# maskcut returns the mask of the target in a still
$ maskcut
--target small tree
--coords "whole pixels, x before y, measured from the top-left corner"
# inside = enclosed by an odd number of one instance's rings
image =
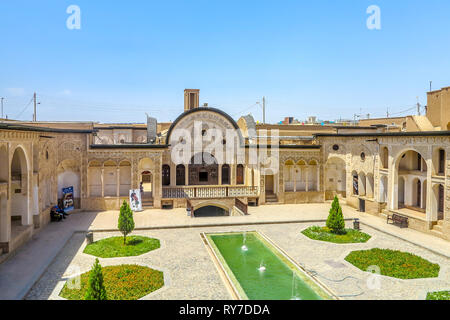
[[[97,258],[91,270],[89,277],[88,288],[85,295],[85,300],[107,300],[107,295],[103,280],[102,268],[100,264]]]
[[[342,213],[342,209],[339,203],[338,197],[336,195],[335,197],[332,204],[326,224],[327,227],[334,233],[341,233],[344,231],[345,227],[345,223],[344,218]]]
[[[134,230],[135,225],[133,217],[133,213],[130,207],[126,201],[124,200],[123,204],[120,209],[120,213],[118,223],[118,228],[122,233],[124,236],[124,244],[126,244],[126,236]]]

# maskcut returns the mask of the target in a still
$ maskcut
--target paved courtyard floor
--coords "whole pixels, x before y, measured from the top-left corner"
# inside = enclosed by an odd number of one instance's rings
[[[260,230],[264,232],[289,253],[289,245],[307,246],[301,252],[315,253],[307,248],[313,245],[295,230],[308,224],[323,224],[328,215],[330,203],[323,204],[271,205],[257,207],[249,207],[249,216],[198,218],[187,217],[185,209],[163,210],[148,210],[134,214],[137,229],[134,234],[156,235],[163,242],[163,248],[140,257],[126,259],[127,263],[134,263],[144,259],[145,263],[168,269],[169,282],[175,285],[163,289],[153,296],[159,299],[178,296],[169,292],[185,292],[185,298],[223,298],[223,294],[228,295],[210,259],[199,238],[200,232],[214,230]],[[88,270],[92,264],[93,258],[82,254],[85,230],[94,230],[96,237],[104,237],[117,229],[118,211],[105,211],[103,212],[83,212],[72,214],[64,223],[52,223],[43,228],[33,239],[16,251],[14,255],[0,265],[0,299],[23,299],[34,284],[36,284],[27,297],[56,298],[51,293],[64,274],[72,271],[66,269],[71,263],[80,264],[82,271]],[[410,229],[403,229],[387,224],[383,219],[367,214],[361,213],[343,204],[344,218],[360,218],[363,228],[367,228],[380,235],[380,239],[389,238],[391,243],[401,243],[437,256],[441,259],[450,257],[450,242]],[[195,292],[197,296],[187,294],[191,290],[177,285],[196,275],[196,270],[205,270],[204,275],[204,293]],[[318,246],[332,252],[334,256],[351,245],[335,248],[333,244],[314,243]],[[313,270],[319,264],[331,259],[317,256],[317,261],[310,266]],[[101,262],[106,264],[123,263],[119,258]],[[176,268],[183,270],[184,263],[192,273],[177,273]],[[297,261],[302,264],[307,261],[301,254]],[[58,277],[50,278],[52,267]],[[290,242],[295,237],[300,237],[301,242]],[[179,275],[186,280],[175,281]],[[292,248],[292,257],[297,257]],[[205,264],[201,269],[199,264]],[[444,264],[449,264],[447,259]],[[205,290],[210,287],[215,289]]]
[[[143,299],[232,299],[200,237],[200,232],[247,231],[258,231],[263,232],[302,266],[311,272],[334,293],[342,299],[424,299],[428,291],[450,290],[450,259],[431,252],[367,226],[363,226],[363,231],[373,236],[366,244],[346,244],[342,245],[312,240],[301,234],[302,230],[316,223],[294,223],[290,224],[279,224],[244,226],[207,227],[195,228],[140,231],[134,233],[157,238],[161,240],[161,248],[138,257],[99,259],[102,265],[134,264],[145,265],[165,272],[166,286]],[[439,277],[431,279],[401,280],[383,276],[376,276],[358,269],[344,260],[347,254],[354,250],[368,249],[373,247],[401,250],[419,255],[441,266]],[[75,274],[89,271],[96,258],[83,253],[85,246],[83,234],[75,234],[40,280],[27,295],[26,299],[60,299],[58,295],[67,279]],[[107,237],[120,235],[120,233],[95,233],[95,240]]]

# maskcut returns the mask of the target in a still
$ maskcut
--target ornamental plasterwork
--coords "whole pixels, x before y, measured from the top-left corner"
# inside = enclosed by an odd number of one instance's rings
[[[75,159],[79,160],[81,159],[83,150],[81,141],[73,140],[71,141],[66,141],[61,143],[58,147],[58,162],[60,162],[66,159]]]
[[[296,163],[301,160],[303,160],[307,163],[312,160],[316,160],[319,164],[321,163],[320,158],[320,151],[314,152],[309,151],[305,152],[295,152],[289,151],[291,152],[282,152],[280,156],[280,164],[284,164],[287,160],[291,160],[295,162]]]
[[[411,150],[420,153],[422,157],[426,160],[432,159],[431,158],[431,152],[432,146],[430,145],[423,146],[411,145],[396,145],[392,147],[390,151],[390,156],[394,157],[394,159],[397,159],[403,152]]]
[[[184,129],[190,131],[192,134],[194,127],[194,121],[202,122],[203,125],[209,129],[214,129],[212,128],[218,129],[223,131],[223,135],[225,136],[227,130],[232,129],[230,130],[235,130],[233,124],[224,117],[220,115],[215,112],[208,111],[204,111],[196,112],[188,115],[181,119],[176,125],[173,130],[178,129]]]
[[[12,131],[8,131],[0,130],[0,139],[9,141],[14,140],[33,140],[38,138],[38,133],[36,132],[32,132]]]

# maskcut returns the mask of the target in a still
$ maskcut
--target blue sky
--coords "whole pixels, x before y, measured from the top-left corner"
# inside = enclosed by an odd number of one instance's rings
[[[251,0],[229,1],[139,1],[73,0],[11,1],[1,0],[0,5],[0,96],[5,98],[5,112],[11,118],[32,119],[32,105],[28,104],[35,90],[39,95],[38,120],[88,120],[106,122],[145,122],[145,111],[163,121],[174,120],[183,110],[183,88],[200,88],[200,102],[223,109],[235,118],[250,112],[261,121],[261,109],[254,103],[264,95],[267,99],[267,121],[276,123],[288,115],[302,120],[313,114],[322,119],[352,118],[355,113],[369,114],[373,117],[385,116],[388,107],[393,114],[414,107],[418,97],[421,104],[426,105],[426,92],[432,79],[434,89],[450,85],[450,1],[380,0],[255,1]],[[77,4],[81,10],[81,30],[66,29],[67,6]],[[366,8],[377,4],[381,10],[381,30],[368,30]]]

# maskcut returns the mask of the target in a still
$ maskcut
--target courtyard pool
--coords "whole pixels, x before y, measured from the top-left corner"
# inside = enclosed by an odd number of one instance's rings
[[[302,270],[295,263],[272,244],[262,235],[257,232],[245,232],[243,233],[233,233],[205,234],[206,238],[216,257],[227,276],[236,295],[242,299],[259,300],[288,300],[292,299],[303,300],[312,300],[333,299],[332,295],[316,281]]]

